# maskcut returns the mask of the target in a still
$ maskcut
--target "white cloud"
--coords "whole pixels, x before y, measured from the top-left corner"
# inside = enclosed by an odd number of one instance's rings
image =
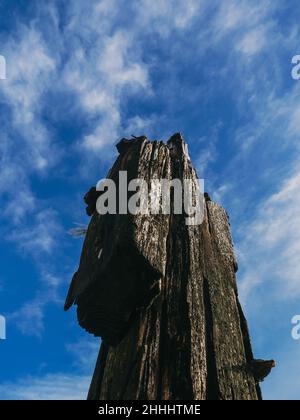
[[[202,137],[198,140],[196,142],[200,151],[199,155],[195,158],[195,167],[198,173],[198,176],[208,178],[207,168],[211,163],[216,161],[218,155],[218,151],[219,133],[223,125],[222,123],[218,122],[209,130],[208,134]]]
[[[59,296],[58,287],[61,283],[61,280],[56,276],[45,271],[42,274],[41,281],[43,284],[43,289],[37,291],[35,298],[22,304],[20,308],[11,313],[7,314],[7,319],[9,323],[13,323],[24,335],[41,338],[44,332],[44,312],[46,307],[54,304],[63,307],[63,299]]]
[[[145,28],[146,31],[154,32],[163,37],[168,37],[175,30],[183,30],[193,23],[194,19],[198,17],[201,13],[205,6],[205,2],[198,0],[171,0],[173,1],[165,0],[143,0],[141,1],[135,2],[134,7],[137,17],[137,23],[140,28]]]
[[[56,68],[56,62],[50,55],[41,34],[33,28],[21,26],[17,34],[8,40],[4,48],[8,64],[7,78],[0,86],[0,92],[3,102],[11,108],[12,112],[14,130],[18,130],[19,141],[18,141],[19,151],[26,160],[22,160],[22,166],[30,165],[31,170],[43,170],[51,162],[52,154],[49,153],[50,145],[50,134],[42,122],[40,117],[41,109],[41,99],[45,92],[49,87]],[[18,147],[10,143],[8,147],[18,150]]]
[[[256,29],[250,31],[237,43],[236,48],[237,50],[242,52],[247,55],[253,55],[259,52],[265,46],[267,42],[266,35],[266,28],[264,27],[262,28],[254,28]]]
[[[22,333],[23,334],[31,336],[41,337],[44,330],[44,311],[43,313],[44,306],[43,302],[39,302],[38,300],[33,300],[35,301],[25,303],[20,309],[16,311],[11,314],[7,318],[9,322],[13,322]]]
[[[76,93],[83,109],[98,119],[97,123],[90,133],[85,136],[82,145],[88,150],[99,150],[108,145],[112,145],[121,134],[122,125],[121,106],[122,99],[126,100],[127,96],[131,93],[142,91],[146,93],[150,90],[147,67],[140,61],[138,53],[133,49],[134,41],[129,32],[119,31],[112,35],[103,34],[88,51],[83,52],[81,46],[77,49],[74,55],[66,65],[63,78],[67,87]],[[78,15],[79,24],[81,21]]]
[[[230,184],[222,184],[220,187],[215,190],[214,191],[213,196],[213,200],[219,203],[222,203],[223,197],[229,192],[232,187]]]
[[[272,6],[270,0],[263,0],[258,3],[250,3],[246,0],[228,0],[220,5],[217,10],[217,18],[215,22],[217,32],[222,35],[231,31],[238,29],[246,29],[257,26],[261,21],[268,18]]]
[[[16,224],[20,222],[25,216],[36,208],[36,201],[34,195],[31,191],[25,169],[21,166],[19,162],[13,162],[10,157],[13,152],[7,149],[10,147],[7,145],[8,139],[5,135],[2,135],[0,141],[0,197],[6,194],[6,200],[2,205],[2,216],[6,216],[10,220]],[[17,188],[18,193],[15,192]]]
[[[86,336],[85,339],[81,339],[80,341],[69,344],[67,344],[66,348],[70,354],[74,356],[74,367],[78,369],[84,373],[90,372],[91,373],[94,368],[97,358],[99,352],[100,344],[100,339],[95,338],[90,336]]]
[[[239,56],[239,60],[235,58],[233,62],[242,64],[243,59],[253,58],[261,52],[269,54],[278,42],[282,44],[287,42],[287,36],[280,33],[273,18],[273,13],[278,6],[277,2],[272,2],[269,0],[264,0],[254,3],[250,3],[246,0],[229,0],[217,5],[215,15],[207,31],[207,41],[213,46],[220,48],[222,43],[228,52],[229,60],[233,60],[231,54],[234,50],[239,54],[244,54],[245,58]],[[292,30],[290,35],[293,39],[295,35]],[[246,82],[246,74],[244,79]]]
[[[27,124],[32,123],[39,106],[39,99],[44,90],[45,86],[51,73],[55,70],[55,63],[52,57],[48,55],[45,44],[40,33],[31,28],[24,28],[19,37],[22,39],[11,39],[5,48],[7,51],[6,57],[10,64],[8,77],[6,82],[1,85],[4,95],[14,110],[15,123],[19,124]]]
[[[300,295],[300,266],[299,262],[300,242],[300,173],[297,172],[288,179],[284,181],[279,190],[263,203],[259,206],[258,211],[251,223],[245,230],[242,241],[239,245],[240,256],[242,263],[246,268],[246,272],[242,280],[240,289],[244,298],[250,298],[252,292],[255,292],[256,287],[268,281],[270,288],[277,298],[286,299],[294,298]]]
[[[86,399],[90,381],[90,377],[83,375],[77,375],[60,373],[56,374],[49,374],[40,377],[30,376],[15,383],[8,382],[0,384],[0,394],[2,400],[53,400],[51,401],[60,400],[82,400]]]
[[[61,372],[55,373],[50,373],[43,375],[30,376],[20,379],[15,382],[4,382],[0,383],[0,400],[10,400],[86,400],[93,372],[100,346],[100,340],[86,336],[86,338],[74,343],[70,343],[66,347],[67,350],[74,359],[73,367],[75,373],[65,373]]]
[[[17,226],[29,214],[34,212],[38,208],[38,203],[30,186],[30,178],[32,174],[44,175],[50,167],[56,163],[59,155],[52,143],[52,136],[42,119],[43,101],[44,95],[51,86],[56,69],[56,59],[52,56],[42,35],[34,26],[34,24],[27,26],[19,24],[15,33],[8,37],[3,45],[7,62],[7,79],[0,84],[0,100],[8,118],[2,128],[0,143],[1,155],[0,178],[0,194],[6,193],[7,197],[3,209],[3,215]],[[30,236],[29,231],[26,236]]]
[[[289,130],[292,135],[294,135],[297,140],[299,139],[300,125],[300,107],[296,102],[295,105],[290,114],[291,114],[289,126]]]
[[[38,213],[33,219],[34,223],[33,225],[28,224],[28,226],[24,227],[19,226],[9,234],[8,239],[14,242],[19,249],[28,253],[33,257],[40,257],[41,253],[50,254],[53,250],[58,241],[61,231],[61,227],[57,221],[57,216],[55,212],[49,208]],[[23,202],[19,200],[16,204],[18,210],[18,205],[22,210]]]
[[[155,116],[151,116],[146,118],[142,118],[138,116],[135,116],[135,117],[128,119],[127,124],[124,128],[125,138],[126,136],[130,137],[133,133],[133,135],[146,135],[147,132],[152,130],[156,123],[156,118]]]
[[[137,84],[144,88],[148,87],[148,77],[146,69],[144,69],[141,63],[135,62],[131,63],[126,56],[131,55],[129,49],[132,45],[132,41],[125,31],[121,32],[118,32],[111,37],[104,39],[104,46],[103,50],[100,54],[97,64],[97,66],[100,76],[103,75],[110,86],[118,89],[124,85],[129,84]]]
[[[63,305],[63,300],[59,295],[59,288],[62,283],[61,277],[55,274],[57,267],[53,267],[53,255],[57,255],[57,248],[62,246],[62,228],[57,219],[57,213],[49,208],[31,216],[31,221],[26,220],[28,224],[18,223],[12,231],[8,233],[6,239],[15,244],[16,248],[26,257],[34,262],[38,270],[37,286],[36,296],[28,301],[22,303],[20,307],[7,315],[8,319],[24,334],[34,336],[41,337],[44,331],[44,310],[50,304]],[[17,210],[19,205],[21,209],[24,202],[15,202]],[[19,198],[23,198],[21,194]],[[30,280],[27,277],[26,281]]]

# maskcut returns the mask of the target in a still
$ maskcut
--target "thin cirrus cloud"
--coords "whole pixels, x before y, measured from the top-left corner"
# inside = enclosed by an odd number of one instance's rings
[[[21,378],[15,382],[7,382],[0,384],[0,391],[1,399],[16,400],[82,400],[86,399],[91,379],[92,367],[95,363],[100,342],[85,338],[80,341],[67,344],[66,347],[67,352],[73,357],[73,371],[67,373],[63,372],[53,373],[47,373],[33,376],[29,376]]]
[[[61,283],[61,279],[48,272],[42,271],[42,281],[44,285],[43,289],[37,292],[35,297],[30,301],[25,302],[22,306],[13,312],[7,315],[8,322],[15,324],[18,329],[23,335],[35,337],[41,339],[45,331],[44,322],[45,317],[44,314],[46,309],[50,305],[62,308],[63,302],[59,294],[58,287]]]
[[[56,374],[47,374],[44,376],[36,376],[32,377],[30,376],[13,383],[6,383],[0,384],[0,389],[1,399],[6,400],[50,400],[54,401],[59,400],[86,400],[87,390],[89,386],[90,378],[88,375],[81,375],[61,373]]]
[[[300,198],[300,174],[299,171],[285,181],[279,190],[260,205],[257,213],[251,224],[244,230],[244,239],[241,243],[241,258],[244,257],[243,263],[247,270],[243,279],[242,279],[240,291],[245,299],[250,300],[258,285],[267,282],[269,288],[275,299],[286,300],[293,299],[300,294],[299,284],[300,268],[299,262],[300,240],[300,218],[299,214]],[[271,273],[272,279],[269,278]]]
[[[29,224],[25,227],[19,226],[9,234],[7,239],[14,242],[19,249],[19,250],[30,254],[32,258],[39,258],[41,254],[50,254],[57,244],[57,239],[61,233],[61,227],[58,222],[56,212],[50,209],[39,212],[35,217],[33,227]],[[22,202],[20,202],[20,206],[22,207]]]
[[[10,144],[6,146],[13,150],[18,150],[22,158],[21,165],[23,167],[27,165],[25,170],[42,170],[48,165],[50,160],[53,156],[50,152],[50,134],[40,118],[41,100],[44,93],[50,83],[56,67],[55,61],[49,54],[43,38],[39,32],[32,28],[22,28],[19,31],[17,35],[12,37],[6,44],[4,48],[8,65],[8,76],[5,83],[1,84],[1,93],[2,102],[10,108],[13,127],[13,132],[17,131],[18,135],[14,136],[14,140],[10,139]],[[8,127],[7,137],[11,137],[12,133]],[[6,152],[9,154],[10,150]]]
[[[95,45],[88,55],[83,55],[77,56],[77,60],[66,67],[65,76],[66,85],[78,94],[81,106],[87,112],[98,118],[101,122],[94,127],[92,133],[86,135],[83,140],[83,145],[86,149],[95,151],[102,149],[105,145],[112,144],[121,133],[121,121],[120,104],[122,95],[124,89],[141,89],[146,91],[149,86],[148,75],[146,68],[140,63],[130,59],[130,55],[128,49],[130,46],[130,40],[126,33],[119,32],[111,37],[107,37],[100,41],[102,45]],[[102,54],[93,61],[92,55],[99,49]]]
[[[252,31],[251,31],[244,36],[238,43],[236,47],[238,51],[240,51],[247,55],[252,55],[258,53],[267,43],[267,41],[265,33],[266,33],[265,28],[258,28]]]

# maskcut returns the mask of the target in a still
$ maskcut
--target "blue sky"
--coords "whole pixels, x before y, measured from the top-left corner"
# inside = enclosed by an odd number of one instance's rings
[[[1,233],[0,312],[7,320],[7,340],[0,342],[0,398],[85,398],[99,343],[97,339],[87,336],[77,325],[74,311],[63,313],[63,301],[72,275],[78,263],[82,241],[70,237],[67,232],[78,223],[88,223],[81,196],[104,175],[116,156],[114,145],[119,137],[144,134],[153,139],[167,139],[180,130],[188,142],[191,156],[213,199],[221,203],[229,212],[240,269],[238,275],[239,290],[250,326],[256,358],[275,358],[279,366],[263,385],[264,397],[268,399],[300,399],[300,342],[291,339],[291,318],[299,313],[300,281],[299,253],[300,249],[300,157],[299,142],[300,120],[300,83],[291,78],[292,56],[300,54],[299,1],[239,0],[141,0],[128,2],[121,0],[50,2],[2,0],[0,4],[0,53],[7,61],[7,80],[0,80],[0,171]]]

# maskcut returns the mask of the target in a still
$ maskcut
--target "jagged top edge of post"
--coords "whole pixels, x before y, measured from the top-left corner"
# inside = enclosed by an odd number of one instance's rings
[[[139,141],[141,142],[145,141],[154,143],[155,142],[159,142],[164,144],[169,147],[173,147],[171,146],[175,143],[178,143],[187,144],[182,134],[183,133],[178,132],[173,135],[166,141],[162,140],[158,140],[154,139],[154,140],[150,139],[145,135],[135,136],[131,135],[133,136],[130,138],[121,138],[116,145],[116,147],[119,151],[119,147],[122,143],[133,144]]]
[[[169,138],[166,142],[162,140],[153,140],[149,139],[146,135],[136,136],[132,136],[132,138],[123,138],[115,145],[120,155],[125,153],[134,145],[138,143],[158,143],[163,145],[172,151],[176,150],[177,154],[181,154],[185,156],[187,160],[191,163],[191,159],[190,158],[188,149],[188,145],[183,136],[179,131]]]

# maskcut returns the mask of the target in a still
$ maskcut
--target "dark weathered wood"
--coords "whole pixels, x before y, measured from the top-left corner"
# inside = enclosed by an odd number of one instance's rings
[[[253,400],[261,398],[259,387],[249,366],[253,357],[247,324],[238,299],[235,273],[237,269],[226,211],[205,195],[204,220],[201,225],[187,226],[184,214],[159,215],[109,215],[101,216],[95,212],[92,217],[85,240],[79,268],[73,279],[66,303],[66,309],[74,303],[78,305],[78,317],[80,325],[90,332],[103,339],[88,398],[98,400],[123,399],[174,400],[178,399]],[[117,180],[119,170],[128,170],[129,178],[158,179],[190,178],[196,182],[197,175],[191,163],[184,140],[179,133],[166,143],[149,141],[144,137],[118,144],[120,155],[107,177]],[[102,248],[101,259],[97,258]]]

